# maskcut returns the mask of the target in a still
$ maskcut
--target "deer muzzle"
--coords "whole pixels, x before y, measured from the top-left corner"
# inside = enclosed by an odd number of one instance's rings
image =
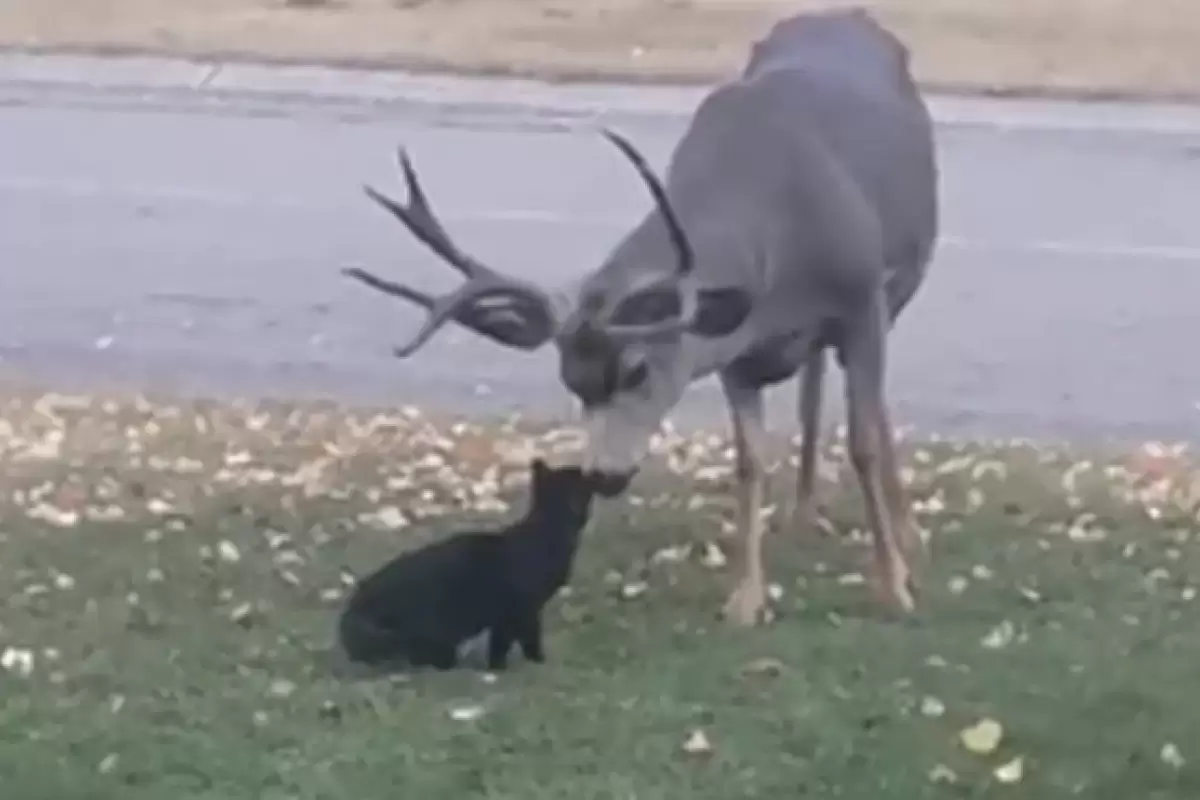
[[[592,475],[593,484],[598,495],[607,498],[613,498],[623,493],[629,486],[637,471],[632,471],[621,473],[594,471]]]

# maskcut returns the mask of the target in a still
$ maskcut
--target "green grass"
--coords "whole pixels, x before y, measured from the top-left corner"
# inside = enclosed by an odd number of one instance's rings
[[[858,492],[844,469],[821,489],[839,538],[795,535],[780,510],[769,540],[769,575],[782,589],[771,626],[739,631],[716,620],[728,571],[701,563],[704,542],[719,543],[729,504],[723,479],[683,482],[665,470],[638,480],[635,497],[603,505],[584,542],[572,590],[547,608],[547,665],[515,664],[492,682],[472,670],[372,682],[343,678],[328,650],[345,580],[419,540],[489,514],[491,492],[521,502],[519,452],[492,468],[494,442],[527,440],[551,449],[559,439],[508,427],[436,426],[419,418],[315,409],[12,397],[0,418],[0,650],[9,653],[0,678],[0,787],[19,800],[386,797],[651,800],[761,798],[1188,798],[1200,797],[1200,642],[1189,580],[1200,573],[1195,468],[1174,458],[1107,456],[1080,470],[1068,454],[1022,445],[910,444],[905,452],[920,523],[933,534],[920,612],[906,621],[885,617],[853,579],[862,565]],[[1005,735],[994,753],[967,752],[958,732],[985,717],[1001,722]],[[685,471],[727,463],[722,444],[696,439]],[[393,504],[412,521],[399,530],[380,529],[359,517]],[[1025,770],[1018,786],[999,783],[992,770],[1020,756]],[[775,473],[771,497],[784,506],[793,473]],[[697,754],[683,745],[698,730],[711,747]],[[1104,535],[1081,535],[1089,512]],[[1185,763],[1162,753],[1173,742]],[[1004,477],[979,464],[1003,463]],[[678,456],[689,443],[666,442]]]

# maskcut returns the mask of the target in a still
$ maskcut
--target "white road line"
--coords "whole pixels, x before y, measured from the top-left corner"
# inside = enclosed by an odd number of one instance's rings
[[[1074,242],[1068,241],[1040,240],[1005,242],[996,242],[946,235],[940,238],[940,245],[969,250],[1035,252],[1044,254],[1085,257],[1118,258],[1187,262],[1200,265],[1200,247],[1138,243]]]
[[[322,202],[312,197],[283,195],[255,196],[212,189],[140,184],[115,185],[84,181],[52,181],[8,177],[0,179],[0,193],[4,191],[88,200],[120,198],[139,203],[174,202],[235,209],[286,209],[320,213],[331,213],[337,210],[365,207],[357,199],[340,202]],[[1060,240],[993,241],[948,234],[941,236],[940,246],[971,251],[1033,253],[1074,257],[1152,260],[1200,264],[1200,246],[1131,242],[1078,241]],[[442,211],[443,218],[452,223],[493,222],[604,228],[617,231],[634,221],[635,215],[571,215],[549,210],[529,209],[476,210]]]
[[[201,188],[190,188],[171,185],[111,184],[77,180],[47,180],[32,178],[0,177],[0,190],[78,199],[109,199],[118,198],[138,202],[161,201],[190,202],[202,205],[244,208],[269,206],[319,209],[328,208],[329,204],[315,203],[309,198],[275,195],[268,198],[254,197],[240,193]]]

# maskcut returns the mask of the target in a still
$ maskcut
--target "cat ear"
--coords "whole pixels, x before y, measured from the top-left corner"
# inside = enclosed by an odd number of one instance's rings
[[[545,479],[549,470],[545,461],[540,457],[536,457],[532,460],[531,467],[533,479],[535,483],[540,483]]]

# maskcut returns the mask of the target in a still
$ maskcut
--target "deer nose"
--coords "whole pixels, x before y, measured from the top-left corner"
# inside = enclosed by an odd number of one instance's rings
[[[602,383],[580,383],[567,388],[578,398],[584,409],[590,409],[603,404],[611,398],[612,392],[610,388]]]
[[[615,381],[610,369],[605,368],[604,365],[564,365],[561,374],[564,384],[569,391],[578,398],[585,408],[597,406],[611,399],[615,388]]]
[[[629,486],[635,474],[635,470],[621,473],[598,471],[592,474],[596,493],[605,498],[613,498],[624,492]]]

